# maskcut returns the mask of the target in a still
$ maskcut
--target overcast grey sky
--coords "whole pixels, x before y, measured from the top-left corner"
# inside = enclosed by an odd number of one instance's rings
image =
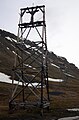
[[[51,52],[52,51],[59,56],[61,56],[66,57],[68,61],[75,64],[79,67],[79,0],[0,0],[0,28],[8,31],[13,33],[17,35],[17,31],[19,18],[19,11],[21,7],[25,7],[32,6],[34,2],[34,5],[43,5],[43,3],[46,7],[46,18],[47,30],[47,34],[48,48]]]

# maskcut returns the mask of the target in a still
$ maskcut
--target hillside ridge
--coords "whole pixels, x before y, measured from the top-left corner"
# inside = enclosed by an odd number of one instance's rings
[[[0,72],[2,72],[8,75],[12,76],[12,70],[14,62],[14,58],[16,53],[15,54],[15,49],[17,40],[17,36],[12,33],[5,31],[0,29]],[[79,79],[79,69],[74,65],[76,64],[70,63],[68,62],[66,58],[58,56],[52,52],[48,51],[48,57],[49,73],[49,77],[54,78],[62,78],[64,79],[66,77],[73,77],[77,79]],[[40,55],[41,50],[37,44],[33,41],[28,40],[26,41],[26,45],[25,47],[29,46],[33,46],[36,48],[32,49],[29,49],[29,52],[26,54],[30,54],[31,53],[32,55],[32,51],[39,48],[40,51],[37,53]]]

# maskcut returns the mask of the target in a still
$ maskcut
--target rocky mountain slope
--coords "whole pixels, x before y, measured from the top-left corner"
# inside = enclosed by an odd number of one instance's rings
[[[15,51],[15,46],[17,38],[16,35],[15,35],[11,33],[0,29],[0,72],[2,72],[6,74],[11,76],[12,74],[12,70],[14,62],[15,54],[16,54]],[[49,52],[48,50],[48,63],[49,77],[52,78],[61,78],[67,80],[68,77],[79,79],[79,70],[73,63],[69,63],[66,58],[55,55],[53,52]],[[36,48],[40,47],[32,41],[28,40],[26,42],[27,47],[28,46],[33,46],[33,44],[35,48]],[[26,54],[32,54],[33,49],[29,49],[29,53]],[[40,54],[40,52],[37,53]]]
[[[51,118],[49,119],[53,119],[53,117],[58,118],[65,116],[74,116],[72,115],[78,116],[79,114],[79,112],[68,112],[67,109],[70,108],[79,108],[79,70],[73,63],[69,63],[66,58],[58,56],[53,53],[48,51],[48,77],[50,78],[49,85],[50,106],[50,111],[44,116],[46,117],[45,120]],[[8,114],[8,103],[12,95],[12,90],[13,86],[11,84],[7,84],[13,82],[8,77],[13,75],[12,71],[14,64],[16,52],[15,50],[17,38],[17,36],[9,32],[2,30],[0,30],[0,81],[4,81],[2,82],[0,82],[0,119],[5,119],[5,118],[9,119],[13,117],[15,119],[18,115],[21,119],[21,116],[24,120],[23,115],[25,118],[32,119],[34,114],[34,118],[37,119],[35,114],[34,111],[32,116],[32,111],[30,114],[26,111],[18,111],[13,114]],[[40,56],[41,52],[41,50],[40,46],[33,41],[27,40],[25,46],[23,46],[26,50],[28,47],[28,51],[26,51],[26,55],[29,56],[33,54],[33,52],[35,52],[35,56],[33,57],[37,57],[40,59],[38,56]],[[27,68],[27,74],[32,68],[32,71],[35,70],[33,71],[37,70],[37,64],[34,62],[35,63],[29,66],[28,64],[29,62],[28,60],[25,64]],[[22,44],[17,45],[22,51]],[[52,78],[54,78],[55,82],[52,82]],[[30,73],[30,77],[33,77],[31,73],[31,70]],[[10,76],[7,76],[2,73],[4,73]],[[37,115],[38,117],[39,120],[40,118],[40,116]],[[33,82],[37,82],[35,80],[35,78]],[[61,80],[60,82],[57,80]],[[7,83],[4,82],[7,81]],[[30,116],[29,118],[27,117]],[[63,79],[63,83],[62,81]]]

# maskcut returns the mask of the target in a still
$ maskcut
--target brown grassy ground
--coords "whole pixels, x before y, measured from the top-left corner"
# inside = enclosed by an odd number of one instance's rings
[[[51,118],[57,116],[59,117],[66,116],[66,112],[68,116],[69,116],[69,114],[71,115],[70,113],[68,113],[65,110],[69,108],[79,108],[79,80],[73,79],[69,79],[68,77],[68,80],[61,83],[51,82],[49,84],[50,90],[49,88],[50,96],[50,108],[49,112],[46,112],[45,110],[45,119],[48,120],[48,118],[50,115],[50,119],[49,120],[51,120]],[[6,117],[7,119],[11,118],[10,119],[18,117],[19,118],[23,117],[26,118],[26,115],[28,119],[25,120],[32,120],[31,118],[39,120],[38,119],[42,116],[38,116],[40,115],[39,113],[39,109],[38,111],[36,110],[32,111],[34,110],[29,111],[27,110],[20,110],[16,112],[15,110],[12,114],[9,114],[9,111],[8,104],[11,93],[11,88],[12,88],[11,84],[4,83],[0,83],[0,119],[2,119]],[[77,113],[76,111],[75,115],[79,115],[78,111]],[[58,93],[57,92],[61,94],[56,94],[54,93]],[[72,115],[74,115],[74,113],[72,114]],[[31,112],[31,117],[30,115]],[[54,94],[52,94],[53,92]]]

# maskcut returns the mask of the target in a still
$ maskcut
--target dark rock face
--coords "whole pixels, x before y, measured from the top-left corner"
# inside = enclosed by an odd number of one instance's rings
[[[12,70],[14,62],[14,58],[16,53],[15,51],[15,47],[18,47],[16,46],[17,36],[11,33],[0,29],[0,72],[6,73],[6,74],[10,75],[12,74]],[[75,78],[79,79],[79,70],[73,63],[69,63],[66,58],[55,55],[53,52],[49,52],[48,50],[48,57],[49,73],[49,77],[56,78],[61,78],[61,74],[66,75],[73,76]],[[38,46],[35,42],[28,40],[26,41],[26,45],[30,46],[29,51],[30,52],[26,54],[32,53],[31,54],[35,51],[35,49],[31,49],[31,46],[35,48],[40,50],[41,53],[41,49],[40,46]],[[24,47],[24,49],[27,49],[26,46],[19,45],[21,46],[19,47]],[[39,51],[38,54],[40,54]]]

